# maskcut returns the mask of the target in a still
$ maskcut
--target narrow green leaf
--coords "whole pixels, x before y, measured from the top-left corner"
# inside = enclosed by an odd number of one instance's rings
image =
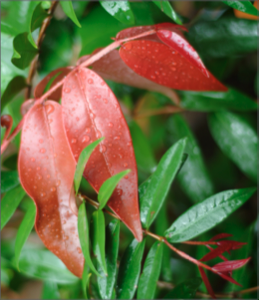
[[[178,285],[171,290],[164,298],[165,299],[194,299],[197,290],[201,284],[202,283],[202,279],[198,277],[194,277],[196,278],[189,279]]]
[[[210,130],[214,139],[218,145],[225,155],[231,159],[249,178],[255,182],[257,181],[258,159],[257,160],[258,142],[258,137],[256,132],[246,120],[240,116],[230,112],[220,112],[209,115],[208,121]]]
[[[128,174],[128,173],[132,171],[129,169],[127,169],[111,177],[105,181],[102,185],[99,190],[98,196],[98,200],[100,204],[99,209],[100,210],[104,207],[111,196],[116,187],[121,179]]]
[[[47,281],[55,282],[61,284],[71,284],[77,282],[79,279],[68,270],[61,260],[57,258],[54,254],[47,250],[40,249],[34,250],[36,249],[28,249],[21,252],[20,260],[19,264],[20,272],[32,278]]]
[[[140,273],[142,259],[145,246],[145,239],[139,243],[135,238],[125,251],[120,263],[117,284],[117,299],[133,299],[137,286]]]
[[[90,278],[92,274],[90,273],[89,272],[89,268],[87,264],[85,262],[82,278],[82,290],[83,288],[84,299],[90,299],[90,298],[87,292],[88,288],[89,288]]]
[[[189,110],[198,111],[218,111],[228,109],[232,109],[240,111],[244,111],[255,110],[258,108],[258,104],[249,97],[242,93],[232,88],[228,88],[228,92],[192,92],[182,91],[180,92],[181,100],[181,107],[185,108]]]
[[[91,259],[90,254],[90,245],[89,232],[89,228],[86,211],[84,202],[82,203],[79,208],[78,213],[78,232],[81,246],[82,250],[86,263],[93,272],[94,273],[99,276],[99,275],[94,266]]]
[[[57,283],[55,282],[50,281],[46,281],[43,283],[43,287],[41,299],[60,299],[60,296]]]
[[[135,121],[131,121],[128,125],[129,125],[129,127],[132,139],[134,150],[138,168],[142,171],[149,173],[151,173],[155,170],[157,163],[152,149],[147,138],[138,125]]]
[[[182,25],[182,23],[179,17],[172,7],[170,2],[168,1],[151,1],[155,4],[160,8],[162,12],[163,12],[175,22],[180,25]]]
[[[116,19],[124,24],[130,25],[134,25],[135,21],[134,15],[131,9],[129,1],[100,1],[100,3],[105,10]]]
[[[176,179],[179,183],[184,193],[186,193],[190,199],[194,202],[198,202],[208,197],[214,193],[214,188],[213,184],[210,179],[208,172],[204,163],[201,151],[199,146],[192,132],[187,123],[182,116],[178,115],[174,115],[168,119],[166,127],[167,127],[167,141],[169,145],[173,144],[178,140],[182,138],[187,137],[188,138],[186,146],[185,151],[188,155],[188,159],[184,165],[181,169]]]
[[[186,139],[182,139],[170,148],[164,155],[160,161],[155,172],[154,172],[148,185],[145,193],[140,200],[140,211],[141,221],[144,227],[147,228],[151,225],[158,213],[160,209],[164,202],[171,185],[178,171],[182,164],[183,153],[186,143]]]
[[[31,19],[31,23],[30,28],[31,26],[31,32],[32,32],[38,28],[41,27],[42,23],[44,20],[44,19],[48,17],[48,13],[45,10],[43,6],[48,3],[45,2],[48,2],[51,2],[49,1],[41,1],[36,7],[33,12],[33,14]],[[42,4],[44,2],[46,3]]]
[[[253,194],[256,190],[256,188],[246,188],[248,189],[231,190],[222,192],[214,195],[205,200],[204,201],[193,206],[178,218],[165,233],[165,235],[169,242],[176,243],[189,240],[214,227],[225,219],[247,201]]]
[[[1,194],[5,193],[12,189],[18,185],[19,185],[20,180],[19,182],[18,172],[16,171],[1,171]]]
[[[97,278],[98,288],[102,299],[116,299],[112,297],[114,291],[114,287],[116,279],[117,267],[117,261],[119,246],[120,223],[119,220],[114,219],[107,225],[106,230],[106,240],[105,251],[106,255],[107,273],[108,276],[105,276],[101,267],[98,264],[97,271],[103,276]]]
[[[91,229],[91,239],[92,243],[93,251],[97,259],[98,265],[99,263],[101,267],[105,274],[106,277],[107,275],[107,270],[105,258],[105,221],[103,212],[100,210],[96,210],[92,215],[90,231]]]
[[[14,213],[22,199],[25,195],[25,192],[21,186],[20,185],[7,192],[4,196],[1,201],[1,230],[2,230]]]
[[[77,26],[81,28],[81,26],[78,20],[73,7],[72,1],[61,1],[58,3],[60,3],[64,12]]]
[[[153,245],[150,250],[145,261],[143,271],[140,277],[137,293],[137,299],[153,299],[155,294],[157,281],[159,278],[161,269],[163,250],[163,243],[157,241]]]
[[[224,3],[229,6],[233,8],[251,15],[258,16],[258,10],[254,7],[250,1],[240,1],[234,0],[236,1],[221,1]]]
[[[75,173],[74,178],[75,193],[77,194],[81,181],[84,170],[87,162],[90,156],[99,143],[104,140],[104,137],[103,137],[99,139],[90,144],[82,150],[82,151],[79,157]]]
[[[35,220],[36,216],[36,208],[35,203],[31,200],[28,205],[28,208],[24,217],[21,223],[17,232],[15,243],[15,255],[14,262],[18,270],[19,270],[19,260],[21,251],[26,241],[29,236],[34,225]]]

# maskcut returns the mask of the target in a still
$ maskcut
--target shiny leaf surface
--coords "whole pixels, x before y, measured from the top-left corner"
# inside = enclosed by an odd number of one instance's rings
[[[186,140],[182,139],[170,148],[164,155],[160,161],[155,171],[152,175],[151,179],[146,189],[145,193],[140,199],[141,222],[145,228],[149,228],[152,223],[157,215],[160,209],[164,202],[171,185],[178,171],[182,164],[182,162]]]
[[[21,183],[27,193],[34,201],[37,207],[37,214],[35,224],[35,228],[44,245],[62,260],[71,272],[80,278],[82,275],[84,261],[78,236],[77,225],[77,218],[72,212],[70,208],[71,201],[73,202],[74,195],[73,186],[73,180],[75,169],[75,162],[70,149],[62,122],[62,113],[61,106],[53,101],[47,101],[44,105],[38,104],[33,106],[26,116],[22,131],[21,144],[18,162],[18,170]]]
[[[18,185],[19,185],[19,181],[18,172],[16,171],[1,171],[1,194],[5,193],[14,188]]]
[[[117,299],[133,299],[137,286],[139,278],[141,266],[141,263],[145,246],[145,240],[139,243],[135,238],[125,251],[120,263],[117,284]]]
[[[82,277],[82,286],[84,297],[85,299],[89,299],[90,297],[88,295],[88,290],[90,282],[90,279],[92,274],[90,272],[89,274],[89,269],[87,263],[85,263],[84,269]]]
[[[248,200],[254,193],[256,189],[254,188],[246,188],[248,189],[231,190],[219,193],[210,197],[202,202],[197,204],[193,206],[178,218],[165,233],[168,240],[173,243],[178,242],[189,240],[208,230],[212,228],[221,222]]]
[[[62,7],[63,10],[68,17],[79,27],[81,27],[81,26],[78,20],[73,7],[72,1],[61,1],[59,2]]]
[[[217,264],[212,267],[215,270],[219,272],[229,272],[242,267],[252,258],[248,257],[250,258],[245,259],[230,261],[225,261]]]
[[[107,277],[103,272],[100,266],[97,267],[98,272],[103,276],[97,277],[98,286],[100,294],[103,299],[113,299],[112,296],[116,279],[117,267],[117,260],[119,248],[120,221],[115,219],[107,225],[106,230],[106,241],[105,250],[107,270]]]
[[[243,12],[254,15],[254,16],[258,16],[258,10],[254,7],[250,1],[222,1],[222,2],[231,7]]]
[[[157,281],[160,275],[162,261],[163,249],[163,243],[157,241],[153,245],[150,250],[145,261],[142,274],[141,275],[139,281],[137,293],[137,299],[153,299],[155,294]]]
[[[179,17],[173,8],[170,2],[171,1],[151,1],[158,6],[161,10],[162,11],[176,23],[181,25],[182,23]]]
[[[235,114],[230,112],[218,112],[220,113],[210,114],[208,121],[210,130],[214,139],[218,145],[225,155],[229,157],[248,177],[255,182],[257,181],[258,159],[257,160],[258,142],[258,137],[254,128],[241,116]]]
[[[76,160],[83,149],[90,143],[103,136],[106,138],[93,152],[85,167],[84,176],[94,189],[98,192],[103,182],[113,175],[118,173],[127,169],[131,169],[130,173],[120,181],[107,205],[115,212],[134,234],[138,240],[142,240],[142,232],[139,217],[139,213],[137,189],[137,172],[136,165],[132,143],[128,127],[120,108],[117,100],[105,82],[95,73],[89,69],[79,69],[78,71],[67,76],[63,86],[62,97],[63,115],[63,119],[72,151]]]

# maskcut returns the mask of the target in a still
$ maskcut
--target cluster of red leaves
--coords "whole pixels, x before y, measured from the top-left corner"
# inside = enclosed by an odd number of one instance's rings
[[[167,23],[152,26],[134,27],[119,32],[114,43],[115,47],[108,46],[107,51],[99,50],[90,56],[81,58],[76,68],[68,67],[53,71],[36,86],[34,93],[35,100],[31,99],[22,105],[23,120],[9,137],[12,122],[9,117],[2,117],[1,122],[7,129],[1,150],[4,150],[15,133],[22,127],[22,134],[18,165],[20,181],[25,190],[34,201],[37,207],[35,226],[36,230],[46,247],[59,257],[75,275],[81,277],[84,263],[77,230],[77,217],[71,208],[75,206],[75,199],[73,181],[76,164],[82,150],[101,136],[105,138],[94,151],[85,167],[84,175],[97,193],[103,182],[113,175],[130,167],[131,172],[121,180],[109,201],[108,205],[114,212],[128,227],[140,242],[142,238],[142,230],[139,215],[137,170],[132,142],[129,130],[118,101],[111,90],[102,78],[109,79],[142,88],[162,92],[172,98],[173,91],[169,88],[198,91],[223,91],[227,90],[204,66],[198,54],[187,41],[182,32],[184,27]],[[48,92],[44,95],[45,88],[52,78],[54,79]],[[86,68],[88,58],[92,58],[92,70]],[[99,60],[94,62],[93,58],[98,56]],[[120,50],[114,50],[120,44]],[[61,97],[61,105],[57,103]]]

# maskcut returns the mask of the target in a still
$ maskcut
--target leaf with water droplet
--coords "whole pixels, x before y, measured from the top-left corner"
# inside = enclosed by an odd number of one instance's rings
[[[84,170],[87,162],[94,149],[98,146],[100,142],[104,140],[104,137],[103,137],[99,139],[90,144],[83,149],[80,155],[78,160],[76,169],[74,177],[75,192],[77,195],[81,181]]]
[[[19,152],[18,167],[19,175],[21,183],[26,192],[35,202],[37,209],[37,217],[35,221],[35,228],[39,236],[46,247],[61,259],[70,271],[80,278],[82,276],[84,260],[83,255],[77,250],[80,246],[77,228],[77,216],[73,214],[70,208],[70,204],[71,200],[74,196],[73,185],[73,181],[76,164],[66,137],[64,127],[62,123],[62,110],[60,105],[53,101],[48,101],[43,104],[35,104],[26,115],[21,138],[21,144]],[[40,153],[40,149],[45,149],[44,153]]]

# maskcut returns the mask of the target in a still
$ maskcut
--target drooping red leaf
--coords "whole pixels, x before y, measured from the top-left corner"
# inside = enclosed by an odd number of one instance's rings
[[[214,249],[213,249],[208,253],[201,258],[200,261],[204,261],[203,262],[211,260],[219,256],[223,253],[230,250],[231,249],[231,245],[229,244],[224,244],[220,246]]]
[[[203,281],[206,287],[208,292],[213,299],[216,299],[216,297],[210,283],[206,274],[202,267],[198,266],[199,271]]]
[[[232,237],[234,235],[226,233],[221,233],[219,234],[218,234],[211,238],[210,241],[213,241],[223,239],[228,237]]]
[[[11,116],[9,115],[2,115],[1,118],[1,127],[5,127],[6,129],[3,139],[3,142],[7,139],[9,135],[12,128],[13,120]]]
[[[79,68],[76,72],[69,74],[65,80],[62,92],[63,119],[72,151],[77,161],[82,150],[90,143],[101,137],[106,137],[93,152],[85,168],[84,176],[98,193],[103,182],[113,175],[126,169],[131,169],[131,172],[121,180],[108,203],[108,205],[130,229],[138,240],[142,240],[142,231],[139,214],[138,197],[137,170],[132,142],[128,127],[116,98],[104,80],[91,70],[83,68]]]
[[[173,50],[165,44],[153,41],[145,40],[129,41],[120,48],[119,52],[122,59],[133,71],[142,76],[161,85],[176,89],[196,91],[225,91],[227,90],[208,70],[209,77],[205,76],[196,66],[192,64],[177,51]]]
[[[70,209],[69,204],[71,195],[74,196],[73,191],[73,180],[76,165],[66,137],[62,119],[62,110],[60,105],[53,101],[48,101],[44,104],[35,104],[26,115],[22,132],[21,143],[19,155],[18,166],[20,180],[23,187],[28,194],[34,201],[37,207],[35,226],[37,233],[47,248],[60,258],[71,272],[80,278],[83,272],[84,260],[81,250],[77,229],[77,218]]]
[[[103,78],[135,87],[142,89],[159,92],[167,96],[174,101],[175,97],[174,96],[174,92],[169,88],[162,86],[151,81],[137,74],[130,68],[124,63],[119,54],[118,50],[114,50],[109,53],[99,60],[92,64],[92,68],[97,74]],[[83,57],[79,60],[79,64],[80,63],[87,57]]]
[[[242,267],[244,265],[252,258],[250,257],[246,259],[245,259],[230,261],[225,261],[217,264],[212,267],[215,270],[219,272],[229,272]]]
[[[228,241],[218,241],[217,244],[218,245],[220,246],[229,245],[229,249],[227,251],[239,249],[243,247],[243,246],[247,244],[247,243],[240,242],[236,241],[226,240]]]
[[[73,67],[67,67],[63,68],[59,68],[55,70],[50,73],[40,81],[37,85],[34,90],[34,96],[36,100],[42,96],[47,85],[53,77],[55,77],[53,81],[50,86],[50,88],[60,81],[71,72],[72,68]],[[62,87],[59,87],[47,98],[58,102],[61,97]]]

